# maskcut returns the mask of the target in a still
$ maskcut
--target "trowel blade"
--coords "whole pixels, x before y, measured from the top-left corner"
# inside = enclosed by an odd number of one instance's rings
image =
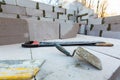
[[[102,70],[102,65],[100,59],[91,53],[81,47],[78,47],[75,52],[76,55],[77,53],[77,55],[85,60],[95,67],[100,70]]]

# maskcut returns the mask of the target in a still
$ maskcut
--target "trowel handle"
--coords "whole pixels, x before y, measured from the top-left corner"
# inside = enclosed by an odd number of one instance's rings
[[[114,45],[113,44],[106,42],[100,42],[99,44],[99,42],[94,45],[99,46],[106,46],[110,47]]]
[[[60,51],[66,55],[69,56],[71,56],[71,54],[64,48],[60,45],[55,43],[55,47]]]

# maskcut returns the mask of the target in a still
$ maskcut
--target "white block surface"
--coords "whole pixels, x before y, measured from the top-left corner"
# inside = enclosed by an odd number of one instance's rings
[[[21,44],[14,44],[14,45],[0,46],[0,53],[1,57],[0,55],[0,60],[23,60],[26,59],[24,60],[31,59],[30,49],[29,48],[25,48],[27,49],[21,47]],[[13,49],[14,49],[14,50],[13,51]]]
[[[79,24],[75,23],[60,23],[60,38],[62,39],[69,38],[76,37],[76,36],[79,31]]]
[[[65,9],[64,8],[54,7],[54,11],[60,13],[64,13],[65,15]]]
[[[27,0],[16,0],[18,6],[20,6],[30,8],[35,8],[36,10],[36,2],[35,1]]]
[[[53,18],[57,19],[57,13],[53,12],[45,11],[45,17],[49,18]]]
[[[52,12],[53,10],[53,6],[51,5],[46,4],[42,3],[39,3],[39,9]]]
[[[65,22],[65,20],[59,19],[55,19],[55,21],[60,23]]]
[[[10,14],[4,13],[0,13],[0,17],[5,18],[17,18],[17,14]]]
[[[95,18],[89,18],[88,20],[88,24],[102,24],[102,18],[98,18],[94,19]]]
[[[53,18],[48,18],[40,17],[40,20],[43,21],[49,21],[53,22]]]
[[[2,12],[5,13],[13,13],[17,14],[26,15],[26,9],[23,7],[11,5],[2,5],[1,8],[2,8]]]
[[[52,39],[58,39],[59,37],[59,23],[55,22],[47,21],[33,20],[27,20],[28,22],[30,35],[30,39],[33,40],[42,41]]]
[[[5,0],[6,4],[16,5],[16,0]]]
[[[67,15],[63,15],[59,14],[59,19],[61,19],[68,20],[68,19]]]
[[[113,38],[120,39],[120,32],[107,31],[103,31],[102,37]]]
[[[34,9],[30,8],[26,8],[26,12],[28,16],[36,16],[43,17],[43,10]]]

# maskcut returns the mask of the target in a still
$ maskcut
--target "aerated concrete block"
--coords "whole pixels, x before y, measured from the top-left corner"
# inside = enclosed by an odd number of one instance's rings
[[[64,24],[65,20],[59,19],[55,19],[55,23],[56,22],[62,23],[63,22]]]
[[[53,18],[57,19],[57,14],[58,13],[54,12],[45,11],[45,17],[49,18]]]
[[[112,23],[110,24],[115,23],[120,23],[120,16],[113,16],[109,17],[105,17],[103,20],[104,23],[107,24]]]
[[[99,24],[97,25],[93,25],[92,31],[99,30],[107,31],[108,25],[109,24]]]
[[[0,18],[17,18],[17,14],[10,14],[4,13],[0,13]]]
[[[100,35],[100,31],[87,31],[87,35],[95,36],[99,36]]]
[[[49,21],[53,22],[53,18],[48,18],[40,17],[40,20],[43,21]]]
[[[110,25],[111,27],[111,31],[120,31],[120,24],[112,24]]]
[[[68,16],[67,15],[63,15],[59,14],[59,19],[68,20]]]
[[[4,0],[6,4],[16,5],[16,0]],[[2,1],[3,0],[1,0],[1,1]]]
[[[69,38],[76,37],[76,36],[79,31],[79,24],[77,23],[60,23],[60,38],[62,39]]]
[[[66,12],[66,10],[64,8],[54,7],[54,11],[58,13],[62,13],[65,14]]]
[[[75,11],[70,9],[67,9],[66,12],[66,14],[70,14],[74,15],[75,13]]]
[[[59,39],[59,23],[55,22],[46,21],[34,20],[27,20],[29,25],[30,39],[31,40],[36,40],[41,41],[53,39]]]
[[[88,24],[102,24],[102,18],[98,18],[94,19],[95,18],[89,18],[88,20]]]
[[[34,1],[28,0],[16,0],[17,5],[20,6],[30,8],[35,8],[36,10],[36,6],[38,4]]]
[[[120,39],[120,30],[119,32],[107,31],[103,31],[102,37],[112,38],[119,39]]]
[[[26,15],[26,9],[23,7],[11,5],[1,5],[2,11],[4,13],[12,13],[17,14]]]
[[[20,35],[26,33],[28,33],[28,25],[26,21],[21,19],[17,19],[5,18],[0,18],[0,36],[12,36],[10,35],[14,36],[12,35],[16,36],[14,35]]]
[[[38,9],[26,8],[26,12],[28,16],[38,16],[43,17],[43,10]]]
[[[39,9],[51,12],[53,11],[53,6],[51,5],[46,4],[42,3],[39,3]]]
[[[26,21],[21,19],[17,19],[7,18],[0,18],[0,44],[3,45],[10,44],[14,44],[27,41],[29,38],[28,29],[28,25]]]

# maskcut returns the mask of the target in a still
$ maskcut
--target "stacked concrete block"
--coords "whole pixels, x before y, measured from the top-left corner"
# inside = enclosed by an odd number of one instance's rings
[[[45,11],[44,15],[46,15],[43,17],[49,18],[53,18],[57,19],[57,13],[55,12]]]
[[[53,11],[53,6],[47,4],[41,3],[39,3],[38,7],[39,5],[39,9],[51,12]]]
[[[26,9],[23,7],[11,5],[1,5],[2,11],[4,13],[10,13],[17,14],[26,15]]]
[[[17,19],[7,18],[0,18],[0,43],[1,45],[12,44],[19,43],[23,42],[28,41],[29,37],[28,31],[29,33],[28,29],[28,25],[26,21],[21,19]]]
[[[70,9],[67,9],[66,12],[66,14],[70,14],[74,15],[75,13],[75,11]]]
[[[30,8],[26,8],[26,12],[28,16],[36,16],[43,17],[43,10],[35,9]]]
[[[59,22],[60,23],[65,22],[65,20],[59,19],[55,19],[55,22]]]
[[[111,27],[110,31],[120,31],[120,24],[111,24],[110,27]]]
[[[10,14],[4,13],[0,13],[0,17],[3,18],[17,18],[17,14]]]
[[[29,25],[30,39],[31,40],[35,40],[42,41],[52,39],[59,39],[59,23],[55,22],[46,21],[34,20],[27,20]]]
[[[76,17],[71,15],[68,15],[68,20],[76,21]]]
[[[87,35],[96,36],[100,36],[100,31],[99,30],[97,31],[89,31],[88,30]]]
[[[29,0],[16,0],[16,4],[19,6],[30,8],[35,8],[36,10],[37,3],[33,1]]]
[[[16,5],[16,0],[4,0],[6,4]],[[3,0],[1,0],[1,1],[2,1]]]
[[[102,37],[113,38],[120,39],[120,32],[107,31],[103,31]]]
[[[66,9],[57,7],[54,7],[54,12],[61,13],[65,14],[66,13]]]
[[[102,18],[98,18],[94,19],[95,18],[89,18],[88,20],[88,24],[102,24]]]
[[[59,19],[68,20],[68,16],[63,14],[64,15],[59,14]]]
[[[110,17],[107,17],[103,19],[103,23],[107,24],[112,23],[110,24],[115,23],[120,23],[120,16],[114,16]]]
[[[52,21],[53,23],[53,18],[48,18],[40,17],[40,20],[43,21]]]
[[[72,20],[66,20],[66,23],[74,23],[74,21]]]
[[[95,31],[100,30],[107,31],[108,25],[109,24],[100,24],[98,25],[93,25],[93,28],[90,30]]]
[[[19,15],[20,20],[21,19],[25,19],[26,20],[31,19],[38,20],[38,17],[34,16],[29,16]]]
[[[77,23],[61,23],[60,26],[60,38],[62,39],[75,37],[79,31],[79,24]]]

